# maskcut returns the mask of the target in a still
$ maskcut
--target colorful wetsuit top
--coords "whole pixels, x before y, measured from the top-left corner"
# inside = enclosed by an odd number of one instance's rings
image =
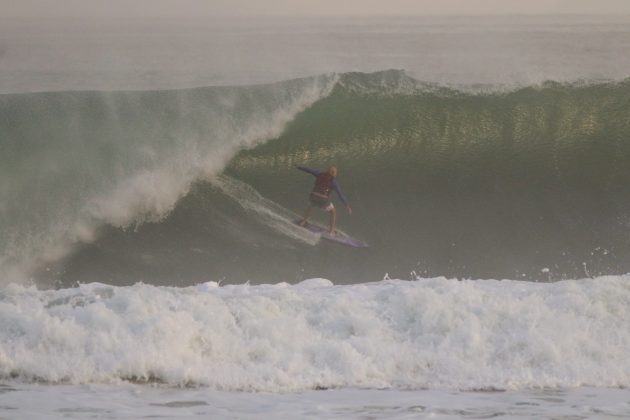
[[[326,172],[313,169],[301,166],[297,166],[297,170],[298,169],[313,175],[317,178],[313,190],[313,192],[324,195],[329,197],[331,189],[335,191],[342,202],[347,206],[347,200],[336,181],[335,177],[331,176]]]

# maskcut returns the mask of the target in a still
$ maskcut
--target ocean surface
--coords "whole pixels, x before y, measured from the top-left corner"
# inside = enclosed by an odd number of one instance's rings
[[[630,416],[630,365],[627,353],[630,337],[630,16],[508,16],[504,17],[290,18],[214,20],[0,20],[0,416],[11,418],[105,417],[110,418],[217,416],[250,419],[262,414],[277,418],[540,417],[597,418]],[[354,210],[350,217],[339,204],[338,228],[371,244],[368,249],[352,249],[328,242],[292,223],[304,211],[313,179],[294,166],[325,168],[333,164],[339,168],[338,181]]]

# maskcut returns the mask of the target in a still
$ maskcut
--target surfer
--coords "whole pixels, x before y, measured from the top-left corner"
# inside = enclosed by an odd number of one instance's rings
[[[340,188],[336,181],[337,169],[334,165],[330,167],[325,171],[321,171],[301,166],[295,167],[316,177],[315,183],[309,198],[310,203],[306,210],[304,217],[299,223],[301,226],[305,226],[309,219],[312,208],[317,207],[324,211],[329,213],[329,231],[330,235],[335,235],[336,215],[336,210],[331,200],[331,190],[335,191],[340,199],[346,207],[349,215],[352,215],[352,210]]]

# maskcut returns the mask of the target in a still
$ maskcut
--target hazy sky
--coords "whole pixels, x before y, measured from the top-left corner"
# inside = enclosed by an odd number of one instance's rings
[[[160,17],[246,15],[364,15],[451,14],[582,14],[630,14],[630,0],[0,0],[0,16],[8,17],[17,16],[61,16],[84,17],[107,16]]]

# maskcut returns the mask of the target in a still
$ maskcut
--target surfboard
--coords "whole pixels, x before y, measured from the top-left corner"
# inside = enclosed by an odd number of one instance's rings
[[[337,230],[335,235],[330,235],[327,228],[318,224],[308,222],[304,225],[300,226],[314,233],[320,234],[322,238],[334,242],[347,246],[351,247],[360,248],[365,248],[369,246],[366,242],[352,237],[344,232]],[[294,221],[294,223],[299,225],[300,219]]]

